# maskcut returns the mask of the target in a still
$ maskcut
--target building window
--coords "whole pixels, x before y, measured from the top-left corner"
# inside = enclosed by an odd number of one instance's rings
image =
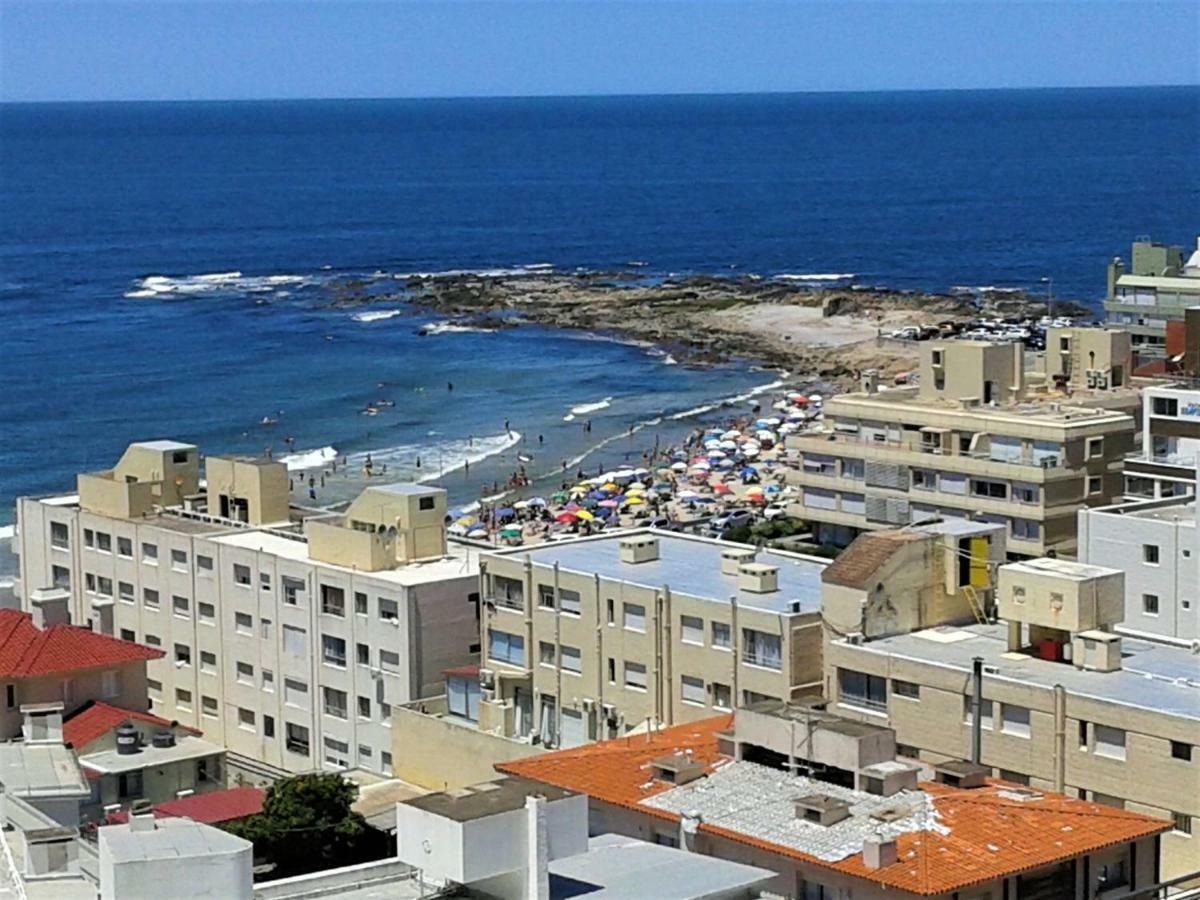
[[[435,498],[431,496],[427,496],[425,497],[420,497],[418,501],[418,509],[421,511],[427,511],[435,509]]]
[[[1086,459],[1100,458],[1104,456],[1104,439],[1100,436],[1088,438],[1086,444]]]
[[[397,601],[388,598],[378,597],[379,615],[380,620],[388,622],[397,622],[399,618]]]
[[[157,545],[147,542],[143,542],[141,546],[143,564],[152,565],[157,565],[158,561],[158,550]]]
[[[111,554],[112,546],[111,534],[100,532],[95,533],[96,548],[99,552]]]
[[[96,576],[92,573],[89,572],[84,574],[85,580],[85,587],[88,593],[95,593],[96,589]]]
[[[1087,479],[1087,492],[1089,496],[1094,496],[1103,493],[1103,476],[1089,476]]]
[[[140,769],[119,774],[118,779],[118,799],[122,801],[141,798],[143,791],[143,774]]]
[[[252,636],[254,632],[253,625],[253,618],[251,614],[243,612],[235,612],[235,629],[238,634]]]
[[[627,630],[641,632],[645,632],[645,606],[631,603],[623,603],[623,627]]]
[[[203,673],[216,674],[216,656],[213,652],[201,650],[200,655],[200,668]]]
[[[539,644],[539,664],[545,666],[554,667],[557,663],[557,656],[554,644],[550,642],[542,641]]]
[[[1094,755],[1122,760],[1126,760],[1126,734],[1124,730],[1102,725],[1096,724],[1093,731],[1094,741]]]
[[[359,718],[369,720],[371,716],[371,702],[369,697],[360,696],[357,697],[357,713]]]
[[[646,668],[644,664],[627,661],[624,664],[624,681],[626,687],[641,690],[646,690]]]
[[[177,708],[190,711],[192,707],[192,695],[191,691],[181,688],[177,688],[175,692],[175,703]]]
[[[1035,504],[1039,502],[1040,498],[1040,489],[1037,485],[1021,483],[1013,483],[1013,498],[1020,503],[1031,504]]]
[[[345,617],[344,589],[338,587],[322,584],[320,588],[322,613],[338,617]]]
[[[344,768],[348,767],[349,743],[342,741],[327,735],[324,739],[325,755],[325,760],[328,764],[339,767]]]
[[[133,584],[125,582],[118,582],[118,597],[122,602],[131,603],[135,603],[135,590]]]
[[[1035,520],[1020,518],[1013,518],[1011,521],[1011,531],[1013,539],[1026,540],[1037,540],[1040,536],[1040,523]]]
[[[308,687],[306,683],[300,680],[292,678],[285,678],[284,685],[284,701],[285,705],[303,709],[306,709],[308,705]]]
[[[50,529],[51,545],[56,548],[65,549],[69,548],[69,531],[68,527],[65,523],[57,522],[51,522]]]
[[[752,629],[743,629],[743,662],[750,665],[754,665],[778,671],[782,669],[781,650],[781,641],[779,636],[757,631]]]
[[[1180,813],[1176,812],[1172,814],[1173,830],[1178,833],[1189,835],[1193,834],[1191,816],[1186,813]]]
[[[324,713],[329,716],[343,720],[347,718],[347,692],[328,687],[323,687],[323,701]]]
[[[839,669],[839,699],[841,703],[861,707],[875,711],[887,710],[887,682],[884,677],[847,669]]]
[[[111,670],[102,672],[102,683],[101,690],[103,698],[108,699],[113,699],[119,696],[121,691],[121,685],[120,672],[116,670]]]
[[[310,753],[309,736],[309,729],[303,726],[288,722],[286,726],[286,733],[285,746],[288,751],[306,756]]]
[[[174,650],[175,660],[177,667],[185,667],[191,665],[191,649],[188,645],[180,643],[175,643]]]
[[[519,580],[497,575],[492,577],[494,599],[503,606],[523,606],[523,583]]]
[[[681,700],[685,703],[703,706],[707,705],[704,680],[693,676],[681,675]]]
[[[219,708],[217,698],[205,695],[202,698],[202,715],[209,717],[217,717],[219,713]]]
[[[273,716],[269,715],[263,715],[263,737],[273,739],[275,736],[275,721]]]
[[[1148,544],[1143,544],[1143,559],[1144,563],[1152,565],[1158,565],[1160,556],[1158,545]]]
[[[379,701],[380,716],[380,720],[383,725],[390,728],[391,722],[392,708],[390,703]]]
[[[188,598],[180,595],[173,595],[172,599],[174,615],[183,618],[190,618],[190,602]]]
[[[1125,858],[1121,858],[1099,866],[1097,885],[1100,893],[1126,885],[1128,881],[1128,877]]]
[[[197,555],[196,560],[196,567],[199,573],[203,575],[211,575],[214,567],[212,556]]]
[[[393,768],[392,770],[393,760],[392,753],[388,751],[381,751],[381,773],[390,777],[393,773]]]
[[[322,659],[324,663],[341,668],[346,667],[346,641],[340,637],[322,634]]]
[[[284,624],[282,631],[283,637],[283,649],[286,654],[297,656],[308,656],[308,649],[307,634],[304,628]]]
[[[364,616],[368,614],[368,595],[363,592],[355,592],[354,596],[355,614]]]
[[[682,615],[680,621],[680,638],[683,643],[694,644],[704,646],[704,624],[703,619],[694,616]]]
[[[893,695],[911,699],[920,699],[920,686],[915,683],[898,679],[892,679],[891,685]]]
[[[161,646],[161,641],[160,637],[154,634],[147,632],[144,638],[144,643],[150,646],[158,647]]]
[[[581,653],[579,648],[561,645],[561,666],[564,671],[570,673],[577,674],[581,674]]]
[[[398,652],[381,649],[379,653],[380,668],[385,672],[394,673],[399,673],[400,669],[400,658]],[[517,664],[523,665],[523,644],[520,656],[522,662]],[[377,682],[378,685],[382,691],[383,682]]]
[[[712,682],[713,706],[720,709],[731,709],[732,695],[730,685]]]
[[[91,529],[85,528],[83,531],[84,545],[89,548],[94,548],[95,544],[95,532]]]
[[[715,621],[711,623],[711,632],[712,646],[715,648],[730,649],[731,645],[731,632],[729,623]]]
[[[1155,616],[1159,615],[1159,598],[1156,594],[1143,593],[1142,598],[1143,613],[1146,615]]]
[[[615,624],[615,601],[612,597],[606,599],[606,620],[608,625],[612,625]]]
[[[265,692],[274,692],[274,676],[272,670],[264,668],[261,673],[262,685],[262,690]]]
[[[932,491],[937,489],[937,473],[931,470],[917,469],[912,469],[912,488],[920,490],[928,490]]]
[[[524,637],[511,634],[493,629],[488,631],[488,655],[490,659],[516,666],[524,666]]]
[[[244,730],[253,731],[255,730],[256,719],[254,711],[246,708],[238,707],[238,727]]]
[[[972,480],[971,485],[971,491],[973,496],[998,499],[1004,499],[1007,497],[1008,489],[1007,483],[983,480]]]
[[[205,602],[200,602],[197,607],[198,617],[202,624],[215,625],[215,608],[213,604]]]
[[[295,606],[299,606],[300,596],[305,591],[305,584],[303,580],[287,576],[283,576],[282,580],[284,601],[286,605]]]
[[[234,564],[233,567],[234,580],[237,585],[250,587],[251,583],[251,572],[249,566],[241,564]]]
[[[179,549],[171,549],[171,564],[174,571],[187,572],[187,553]]]
[[[1156,396],[1152,398],[1152,411],[1154,415],[1160,415],[1173,417],[1177,417],[1178,413],[1178,402],[1176,398]]]
[[[260,589],[265,592],[269,592],[271,589],[271,574],[264,572],[260,572]]]
[[[52,583],[54,587],[66,590],[70,590],[71,581],[69,569],[62,566],[52,565]]]
[[[1192,760],[1192,745],[1188,743],[1179,741],[1170,741],[1172,758],[1179,760],[1188,761]]]
[[[1030,712],[1028,708],[1005,703],[1002,707],[1001,731],[1006,734],[1026,738],[1030,737]]]
[[[236,679],[238,683],[249,685],[254,685],[254,669],[253,665],[239,660],[236,664]]]
[[[136,634],[135,630],[122,628],[120,631],[120,636],[122,640],[133,642],[136,641]]]
[[[113,583],[111,578],[101,576],[97,576],[97,593],[103,597],[111,597],[113,593]]]

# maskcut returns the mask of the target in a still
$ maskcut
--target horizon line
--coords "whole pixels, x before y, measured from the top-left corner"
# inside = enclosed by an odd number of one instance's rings
[[[187,103],[349,102],[500,100],[650,98],[715,97],[881,94],[1020,92],[1173,89],[1200,88],[1200,82],[1181,82],[1177,83],[1013,86],[962,87],[809,89],[783,90],[679,91],[650,92],[487,94],[321,96],[206,97],[75,99],[0,99],[0,105],[51,105]]]

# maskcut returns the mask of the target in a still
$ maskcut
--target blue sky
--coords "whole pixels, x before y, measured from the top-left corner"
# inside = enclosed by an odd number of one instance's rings
[[[721,2],[694,0],[511,2],[304,0],[199,0],[0,0],[0,100],[219,99],[339,97],[402,97],[851,90],[1182,84],[1200,83],[1200,0],[1165,2],[986,2]]]

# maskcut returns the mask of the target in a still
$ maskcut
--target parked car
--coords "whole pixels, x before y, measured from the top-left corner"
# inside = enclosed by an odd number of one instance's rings
[[[753,512],[746,510],[733,510],[714,517],[709,524],[710,533],[716,536],[720,536],[726,531],[736,527],[752,525],[755,518]]]
[[[781,501],[771,502],[763,511],[762,514],[764,519],[769,521],[779,518],[785,518],[789,516],[788,507],[788,503]]]

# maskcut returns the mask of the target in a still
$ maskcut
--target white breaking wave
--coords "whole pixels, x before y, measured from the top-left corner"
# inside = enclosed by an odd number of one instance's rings
[[[301,451],[280,457],[279,461],[284,463],[289,470],[296,470],[318,468],[337,458],[339,452],[332,446],[326,446],[318,449]]]
[[[579,415],[584,415],[604,409],[609,408],[613,399],[612,395],[601,400],[590,403],[580,404],[570,408],[570,413],[563,417],[563,421],[573,421]]]
[[[421,271],[394,273],[391,278],[398,280],[408,280],[413,279],[430,280],[468,276],[485,277],[508,277],[535,274],[544,274],[553,270],[555,265],[548,263],[535,263],[526,265],[504,268],[476,269],[451,269],[435,271]]]
[[[672,420],[679,420],[696,416],[712,411],[725,406],[731,406],[746,402],[764,393],[782,387],[785,383],[782,379],[757,386],[744,393],[728,397],[709,403],[671,414],[668,418]]]
[[[273,292],[284,286],[309,284],[313,281],[306,275],[289,275],[247,276],[239,271],[180,276],[151,275],[137,280],[132,288],[124,293],[124,297],[141,299],[228,293],[258,293]]]
[[[366,323],[394,318],[403,314],[403,311],[398,308],[359,313],[352,316],[352,320],[362,323]]]
[[[851,279],[855,277],[855,273],[783,273],[772,276],[775,280],[794,281],[811,281],[815,282],[828,281],[842,281]]]
[[[426,335],[434,335],[452,333],[493,333],[498,329],[457,324],[452,322],[431,322],[421,327]]]
[[[491,457],[502,453],[521,442],[521,433],[513,431],[488,436],[420,444],[410,444],[353,453],[348,456],[348,465],[354,469],[361,469],[370,455],[372,463],[372,472],[376,475],[383,473],[390,475],[394,472],[398,479],[406,478],[421,482],[435,481],[450,473],[464,468],[466,464],[475,465]]]

